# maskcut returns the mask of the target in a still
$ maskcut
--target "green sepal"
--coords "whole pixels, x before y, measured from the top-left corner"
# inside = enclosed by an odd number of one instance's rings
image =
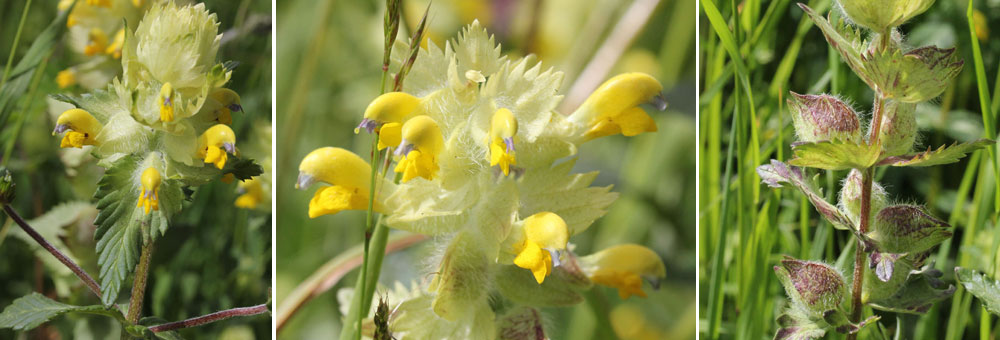
[[[530,270],[511,265],[501,265],[495,275],[495,283],[497,288],[504,297],[520,304],[536,307],[563,307],[575,305],[583,302],[584,298],[578,292],[590,288],[592,285],[586,277],[581,278],[562,267],[554,267],[552,272],[541,284],[537,283]]]
[[[796,315],[796,310],[790,309],[785,313],[780,315],[776,320],[778,324],[779,328],[772,339],[777,340],[805,340],[818,339],[822,337],[826,334],[826,329],[821,325],[807,318]]]
[[[87,306],[77,306],[65,304],[52,300],[39,293],[34,292],[15,300],[0,313],[0,328],[9,328],[18,331],[30,330],[39,326],[57,316],[71,312],[105,315],[124,321],[124,317],[118,311],[111,308],[99,305]]]
[[[868,302],[871,307],[880,310],[899,313],[916,314],[925,314],[934,303],[946,299],[952,295],[956,289],[954,285],[949,285],[945,288],[945,283],[939,279],[943,274],[939,271],[928,266],[921,270],[910,272],[905,283],[897,292],[890,296],[880,300]]]
[[[801,143],[792,147],[795,158],[788,162],[792,165],[802,167],[809,167],[830,170],[865,169],[875,164],[879,159],[881,152],[881,147],[835,140],[809,143]]]
[[[988,278],[983,274],[971,269],[966,268],[956,267],[955,269],[957,281],[961,283],[968,291],[978,298],[986,309],[993,314],[1000,315],[1000,281],[989,282]]]
[[[957,162],[969,153],[988,146],[996,142],[992,140],[986,139],[980,139],[972,142],[960,143],[956,143],[949,146],[942,146],[935,150],[928,149],[927,151],[912,155],[885,158],[877,165],[884,165],[900,167],[923,167],[940,165],[953,163]]]
[[[918,103],[936,98],[946,89],[948,85],[962,70],[964,63],[955,52],[955,48],[945,49],[929,46],[915,49],[904,53],[897,48],[871,49],[867,51],[861,56],[868,78],[872,80],[871,86],[886,97],[909,103]]]
[[[539,310],[531,307],[521,306],[512,309],[502,316],[497,319],[497,324],[496,328],[498,332],[496,338],[499,340],[543,340],[548,338],[545,335],[542,316]]]
[[[165,233],[169,225],[169,218],[180,210],[184,197],[179,180],[163,179],[160,185],[159,196],[159,210],[152,210],[147,214],[137,205],[141,189],[139,178],[141,159],[135,155],[128,155],[117,160],[111,164],[99,182],[95,197],[99,211],[94,223],[97,227],[95,236],[102,291],[102,302],[107,305],[113,304],[116,300],[122,284],[136,265],[143,237],[153,240]]]
[[[892,253],[917,253],[925,251],[943,242],[952,236],[951,226],[945,222],[927,213],[923,207],[914,205],[895,205],[884,208],[875,214],[872,231],[867,234],[872,240],[880,251]]]

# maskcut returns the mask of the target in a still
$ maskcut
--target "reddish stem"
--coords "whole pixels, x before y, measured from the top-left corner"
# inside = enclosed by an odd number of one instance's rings
[[[155,333],[169,331],[184,328],[188,328],[200,326],[206,324],[240,316],[249,316],[261,314],[269,312],[268,308],[266,304],[262,304],[250,307],[242,307],[225,310],[193,318],[159,325],[150,327],[149,330]]]

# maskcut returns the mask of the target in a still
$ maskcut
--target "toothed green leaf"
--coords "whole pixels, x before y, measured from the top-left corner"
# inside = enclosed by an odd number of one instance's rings
[[[880,154],[879,148],[863,144],[839,141],[824,141],[812,143],[805,143],[793,146],[794,157],[788,164],[796,166],[818,168],[828,170],[866,169],[876,163]]]
[[[8,328],[19,331],[30,330],[39,326],[55,317],[68,312],[84,312],[102,314],[106,314],[111,313],[102,306],[77,306],[65,304],[52,300],[38,293],[33,293],[14,300],[12,304],[6,307],[0,315],[0,328]]]
[[[983,274],[971,269],[955,267],[957,280],[971,293],[979,299],[987,310],[994,314],[1000,315],[1000,281],[993,280],[992,282]]]
[[[913,167],[923,167],[940,165],[953,163],[957,162],[968,154],[981,148],[988,146],[995,142],[988,139],[981,139],[976,141],[958,144],[958,143],[947,146],[942,146],[935,150],[931,150],[913,155],[886,158],[878,164],[881,165],[888,165],[900,167],[910,166]]]

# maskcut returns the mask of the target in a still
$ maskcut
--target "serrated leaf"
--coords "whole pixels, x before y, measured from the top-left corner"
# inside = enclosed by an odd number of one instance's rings
[[[835,206],[824,199],[820,189],[804,177],[802,169],[790,166],[777,160],[771,160],[770,164],[762,165],[757,168],[757,171],[760,176],[763,183],[773,188],[779,188],[784,187],[784,184],[790,184],[804,194],[809,200],[817,211],[836,228],[844,230],[856,230],[855,226],[846,215]]]
[[[945,283],[939,279],[941,272],[928,266],[919,271],[914,271],[910,273],[904,285],[894,294],[878,301],[870,301],[869,305],[876,309],[898,313],[917,314],[925,314],[935,302],[943,300],[951,296],[956,289],[953,285],[949,285],[945,289]]]
[[[987,277],[983,274],[971,269],[956,267],[956,279],[971,293],[979,299],[985,308],[993,314],[1000,315],[1000,281],[995,280],[990,282]]]
[[[865,169],[877,163],[881,148],[862,144],[840,141],[823,141],[803,143],[793,146],[793,152],[795,157],[788,163],[795,166],[817,168],[829,170]]]
[[[83,312],[100,313],[104,311],[104,306],[87,306],[83,307],[65,304],[52,300],[38,293],[33,293],[14,300],[12,304],[6,307],[0,315],[0,328],[9,328],[20,331],[33,329],[50,320],[55,317],[65,313],[74,311]]]
[[[140,160],[137,155],[125,156],[111,164],[99,182],[95,197],[99,211],[95,223],[97,227],[95,235],[102,292],[102,302],[108,305],[113,304],[116,300],[122,284],[135,266],[139,256],[139,251],[144,235],[153,240],[166,232],[170,217],[181,209],[181,203],[184,197],[180,184],[177,180],[166,179],[161,182],[159,194],[159,210],[152,210],[148,215],[137,204],[141,188],[138,179]]]
[[[236,158],[228,162],[222,170],[222,174],[233,174],[235,178],[241,181],[247,180],[253,177],[263,174],[263,168],[252,159]]]
[[[545,169],[535,169],[526,173],[518,182],[519,194],[521,202],[520,216],[530,216],[541,211],[550,211],[564,218],[569,230],[569,235],[575,235],[585,231],[597,219],[605,215],[609,206],[619,197],[618,193],[611,192],[612,186],[596,187],[589,186],[597,178],[598,172],[578,174],[571,174],[576,158]]]
[[[935,150],[931,150],[913,155],[889,157],[879,162],[879,165],[888,165],[900,167],[923,167],[948,164],[957,162],[968,154],[981,148],[988,146],[995,142],[988,139],[981,139],[976,141],[963,143],[960,144],[956,143],[949,146],[942,146]]]
[[[896,48],[891,48],[880,51],[869,50],[862,55],[862,59],[869,77],[879,91],[886,96],[907,103],[918,103],[932,99],[940,95],[948,85],[961,71],[964,63],[955,52],[955,48],[945,49],[929,46],[915,49],[905,53]]]

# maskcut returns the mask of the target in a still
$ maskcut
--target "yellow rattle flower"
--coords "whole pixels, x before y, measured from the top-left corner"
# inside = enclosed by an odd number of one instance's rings
[[[61,149],[71,147],[81,148],[85,145],[97,145],[96,135],[104,127],[89,112],[76,108],[65,111],[58,117],[55,129],[53,131],[53,135],[66,132],[60,144]]]
[[[112,40],[111,44],[105,49],[104,53],[112,56],[113,58],[118,59],[122,56],[122,48],[124,44],[125,36],[125,28],[120,28],[117,32]]]
[[[55,78],[57,84],[60,89],[64,89],[71,86],[76,84],[76,72],[73,68],[68,68],[57,73],[56,80]]]
[[[216,115],[216,121],[220,123],[229,125],[232,124],[232,112],[238,112],[242,111],[242,107],[240,103],[240,97],[235,91],[225,88],[218,88],[211,93],[210,97],[219,103],[221,106],[215,111]]]
[[[159,172],[153,167],[149,167],[142,172],[140,181],[142,186],[142,189],[136,207],[144,207],[144,211],[147,215],[151,210],[159,210],[158,206],[159,198],[159,190],[161,182],[161,177]]]
[[[541,284],[552,271],[552,267],[560,265],[560,258],[559,251],[564,250],[568,242],[568,228],[564,220],[556,214],[549,212],[540,212],[529,217],[523,221],[524,240],[515,247],[516,257],[513,263],[521,268],[531,270],[537,282]]]
[[[634,136],[644,132],[653,132],[657,131],[656,123],[639,105],[646,103],[651,103],[661,110],[665,109],[666,103],[660,93],[662,86],[655,78],[643,73],[626,73],[614,77],[608,80],[592,93],[576,112],[570,117],[590,128],[584,134],[585,140],[617,134],[622,134],[626,136]]]
[[[162,85],[159,96],[160,108],[159,115],[160,113],[160,120],[164,122],[170,122],[174,120],[174,109],[175,105],[174,100],[174,92],[171,84],[168,82]]]
[[[234,203],[236,207],[248,209],[254,209],[263,201],[264,193],[263,188],[257,176],[238,184],[239,190],[243,195],[238,196]]]
[[[619,295],[624,300],[633,295],[644,297],[648,296],[642,289],[642,279],[647,279],[657,289],[660,279],[666,276],[664,264],[656,253],[645,247],[632,244],[625,244],[612,247],[591,255],[581,257],[579,261],[581,268],[593,282],[618,289]]]
[[[324,182],[331,185],[321,187],[310,201],[308,213],[310,218],[328,214],[335,214],[344,210],[367,210],[369,198],[371,169],[369,165],[357,155],[345,149],[333,147],[323,147],[310,152],[300,163],[296,188],[304,190],[318,181]],[[383,212],[382,206],[377,200],[373,203],[375,211]]]
[[[443,147],[444,143],[440,128],[436,122],[428,116],[423,115],[410,118],[402,127],[400,144],[395,153],[403,157],[393,171],[403,174],[402,182],[406,182],[416,177],[421,177],[432,181],[439,168],[437,158]]]
[[[99,28],[92,28],[88,35],[88,45],[85,46],[84,50],[84,54],[88,56],[92,56],[99,53],[103,53],[107,48],[108,42],[108,38],[105,32]]]
[[[420,99],[409,94],[401,92],[389,92],[378,97],[369,104],[364,113],[364,118],[355,130],[355,133],[359,133],[360,129],[364,129],[370,133],[377,131],[379,135],[378,149],[381,150],[387,147],[396,145],[400,142],[402,125],[410,118],[418,115]]]
[[[222,124],[216,124],[205,131],[199,138],[198,158],[204,159],[205,162],[214,164],[218,169],[222,169],[226,163],[229,153],[238,155],[238,150],[235,145],[235,134],[229,126]]]
[[[494,113],[491,121],[488,141],[490,153],[488,158],[491,166],[499,165],[504,175],[508,175],[512,166],[516,164],[515,154],[514,139],[518,129],[518,123],[510,109],[501,108]]]

